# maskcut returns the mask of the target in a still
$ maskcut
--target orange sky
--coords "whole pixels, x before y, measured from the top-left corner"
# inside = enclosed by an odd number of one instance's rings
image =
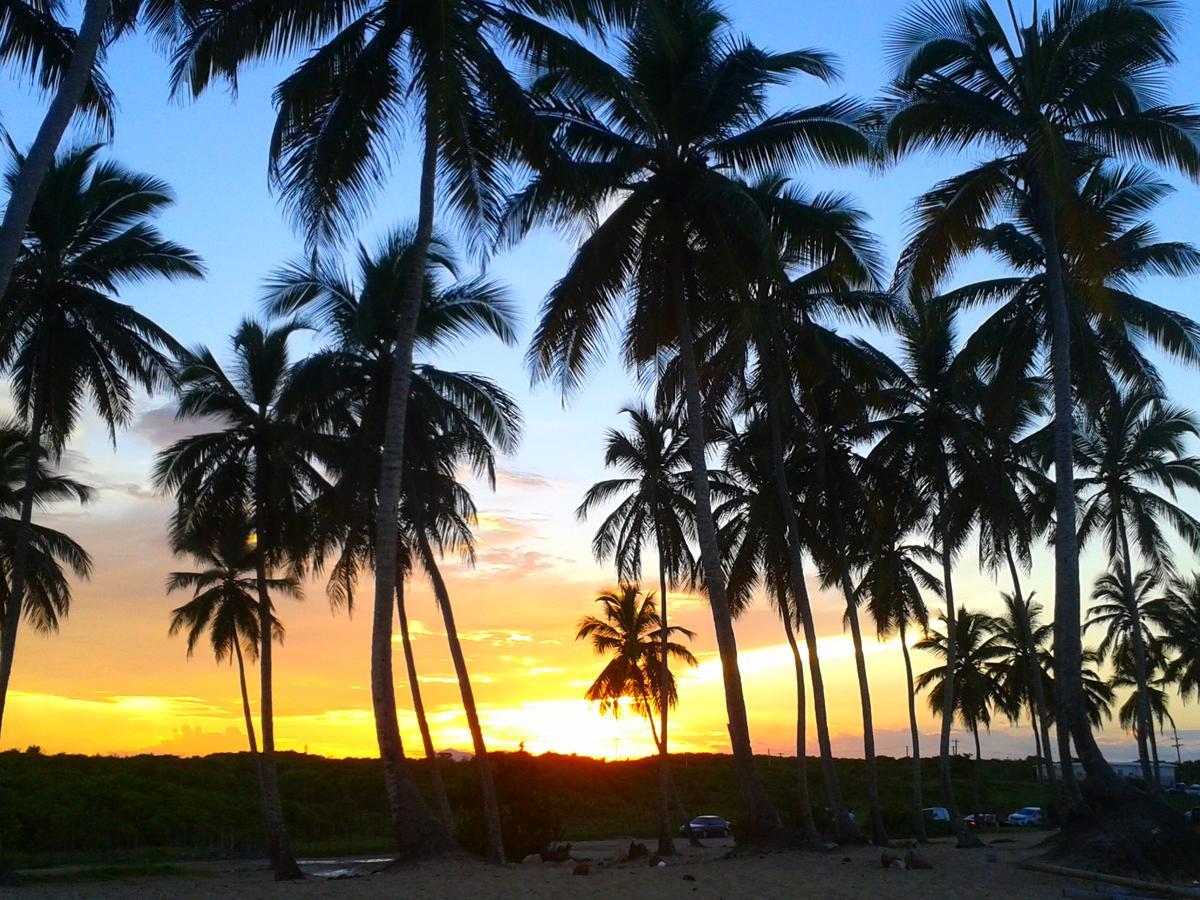
[[[60,635],[47,638],[22,631],[2,747],[40,745],[46,752],[199,754],[245,747],[235,670],[215,664],[203,645],[189,661],[182,640],[167,637],[168,612],[184,598],[165,596],[161,584],[173,566],[163,538],[169,506],[144,483],[151,451],[170,426],[152,412],[122,439],[119,454],[86,431],[66,466],[102,489],[88,510],[56,513],[49,518],[78,537],[97,559],[94,581],[78,586],[74,608]],[[635,717],[604,718],[581,697],[602,663],[573,638],[573,627],[607,577],[588,557],[588,526],[574,523],[569,514],[584,486],[507,470],[495,495],[481,494],[478,564],[473,571],[449,562],[446,571],[489,743],[493,747],[615,756],[644,755],[652,748],[646,724]],[[331,613],[320,583],[313,583],[303,602],[281,601],[288,639],[277,654],[277,734],[281,747],[329,755],[371,755],[375,749],[368,688],[369,617],[363,607],[352,617]],[[738,622],[738,637],[754,742],[759,751],[794,753],[794,675],[789,652],[772,610],[760,603]],[[681,750],[722,750],[727,748],[722,690],[709,613],[700,599],[680,595],[671,603],[676,622],[695,629],[699,668],[681,674],[681,707],[673,718],[672,747]],[[442,749],[470,747],[438,613],[424,582],[408,590],[418,663],[436,742]],[[816,600],[835,748],[844,755],[861,753],[858,696],[848,637],[841,632],[841,600],[829,593]],[[869,638],[868,649],[880,753],[901,755],[909,743],[899,647]],[[960,603],[970,608],[994,604],[997,588],[964,561],[959,579]],[[1027,729],[999,724],[985,741],[994,756],[1023,754],[1032,748]],[[410,755],[420,750],[398,643],[395,664],[405,743]],[[1195,713],[1179,706],[1180,728],[1194,726]],[[922,731],[930,736],[937,726],[923,713]],[[1040,558],[1039,580],[1049,576],[1049,561]],[[918,672],[930,662],[918,652],[914,664]],[[369,603],[370,585],[363,585],[359,603]],[[1107,738],[1125,744],[1125,738],[1114,731]]]

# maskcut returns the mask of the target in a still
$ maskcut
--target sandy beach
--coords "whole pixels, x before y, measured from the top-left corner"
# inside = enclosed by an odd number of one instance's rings
[[[685,848],[664,867],[651,868],[645,862],[612,862],[619,842],[596,842],[577,846],[576,856],[592,858],[588,876],[573,875],[574,864],[511,864],[500,869],[470,858],[418,865],[400,870],[338,880],[315,876],[302,883],[275,884],[262,864],[238,862],[187,865],[183,873],[95,882],[28,884],[11,892],[13,898],[345,898],[349,900],[394,895],[409,898],[470,898],[476,900],[524,897],[541,898],[684,897],[707,898],[811,897],[826,900],[921,900],[970,896],[973,900],[1003,900],[1060,897],[1065,886],[1088,887],[1087,883],[1019,869],[1014,863],[1037,856],[1037,835],[1005,839],[982,850],[958,851],[948,841],[920,849],[933,868],[926,870],[883,869],[878,848],[858,847],[821,852],[776,852],[726,858],[728,847]]]

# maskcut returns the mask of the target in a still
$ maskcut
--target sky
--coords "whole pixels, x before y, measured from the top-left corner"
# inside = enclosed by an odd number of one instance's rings
[[[494,494],[478,485],[478,558],[474,569],[450,560],[446,572],[489,747],[621,757],[651,753],[650,730],[637,716],[603,717],[582,696],[604,663],[574,638],[575,624],[614,575],[590,557],[591,523],[578,523],[572,514],[588,485],[605,476],[601,443],[622,405],[639,397],[635,385],[615,362],[601,368],[569,406],[549,387],[531,387],[522,358],[540,301],[569,261],[572,245],[553,233],[539,232],[489,264],[489,273],[509,285],[522,315],[521,344],[511,349],[477,339],[438,355],[438,365],[489,375],[518,397],[526,421],[519,451],[502,460]],[[141,398],[135,421],[112,442],[92,418],[85,421],[62,462],[67,471],[99,489],[87,509],[56,508],[43,519],[75,535],[95,557],[95,576],[76,586],[72,612],[57,635],[21,632],[1,749],[39,745],[45,752],[201,754],[244,748],[236,671],[216,664],[201,645],[189,660],[182,639],[167,636],[168,613],[185,598],[165,595],[166,573],[188,564],[171,556],[165,537],[171,502],[155,493],[148,479],[155,451],[182,433],[169,396]],[[105,65],[120,106],[107,156],[171,183],[178,201],[160,220],[164,234],[200,253],[208,269],[204,282],[140,286],[121,295],[185,342],[227,351],[228,336],[242,317],[258,314],[262,280],[302,248],[267,183],[267,148],[274,117],[270,97],[289,65],[266,65],[245,73],[236,99],[218,89],[193,102],[169,97],[167,64],[143,35],[114,46]],[[321,581],[313,581],[301,601],[280,600],[287,641],[275,655],[277,737],[281,747],[334,756],[369,756],[376,752],[369,689],[369,614],[331,611]],[[832,88],[810,81],[782,88],[773,99],[780,107],[819,102],[841,93],[871,97],[887,77],[881,50],[886,29],[907,4],[854,0],[798,6],[766,0],[730,0],[725,7],[742,32],[773,51],[815,46],[838,54],[846,77]],[[761,601],[736,623],[753,744],[762,753],[795,753],[795,683],[791,657],[775,614]],[[720,672],[710,612],[702,598],[677,594],[671,600],[673,620],[694,630],[698,668],[680,673],[680,708],[672,719],[673,750],[724,751],[728,746]],[[961,158],[912,158],[884,174],[853,169],[798,172],[797,179],[813,189],[847,191],[867,209],[891,261],[904,242],[912,198],[964,164]],[[470,743],[442,627],[427,584],[417,579],[407,591],[419,676],[436,743],[441,748],[468,749]],[[812,584],[835,753],[861,756],[861,718],[849,636],[842,633],[842,599]],[[909,748],[904,677],[898,644],[867,639],[878,753],[899,756]],[[412,137],[394,157],[390,181],[355,239],[368,245],[415,215],[416,171]],[[46,101],[13,79],[0,77],[1,120],[20,147],[31,141]],[[1200,81],[1200,0],[1187,0],[1171,87],[1180,100]],[[978,573],[969,547],[955,571],[959,606],[994,611],[1007,584]],[[1196,186],[1181,184],[1157,217],[1164,237],[1197,242]],[[1033,749],[1029,728],[997,722],[983,738],[985,756],[1023,756]],[[1147,282],[1144,295],[1195,316],[1196,280]],[[405,748],[414,755],[420,748],[397,638],[394,664]],[[1175,701],[1183,757],[1200,757],[1200,711]],[[1163,364],[1172,397],[1187,404],[1200,388],[1196,373]],[[1052,559],[1042,548],[1027,583],[1047,605],[1052,597]],[[1133,758],[1132,742],[1113,725],[1101,737],[1114,759]],[[1094,548],[1082,560],[1085,587],[1103,569],[1104,561]],[[934,752],[936,723],[921,704],[924,752]],[[989,270],[974,261],[957,273],[963,279]],[[1196,564],[1181,547],[1178,566],[1187,572]],[[913,662],[918,673],[933,662],[918,651]],[[0,413],[11,408],[0,388]],[[97,139],[77,130],[71,141]]]

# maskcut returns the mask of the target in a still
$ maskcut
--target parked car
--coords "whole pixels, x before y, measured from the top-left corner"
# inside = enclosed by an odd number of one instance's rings
[[[1167,789],[1167,793],[1177,795],[1184,795],[1187,791],[1187,785],[1181,782],[1177,782]]]
[[[938,806],[936,807],[923,808],[922,812],[925,818],[930,821],[945,822],[950,822],[950,817],[948,808]]]
[[[722,817],[713,815],[696,816],[690,823],[681,826],[681,833],[686,835],[689,831],[698,838],[717,837],[725,837],[731,832],[732,823]]]
[[[1200,826],[1200,807],[1193,807],[1184,813],[1184,814],[1190,823],[1196,826]]]
[[[1191,784],[1186,790],[1186,794],[1189,796],[1200,796],[1200,784]]]
[[[1006,820],[1007,824],[1019,827],[1042,826],[1042,808],[1029,806],[1031,807],[1025,807],[1009,815]]]
[[[971,814],[964,817],[964,822],[969,829],[984,828],[993,828],[998,826],[998,816],[994,814],[977,813],[979,814]]]

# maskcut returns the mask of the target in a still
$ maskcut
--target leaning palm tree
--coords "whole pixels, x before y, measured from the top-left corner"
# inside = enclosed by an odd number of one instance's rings
[[[250,753],[257,758],[258,750],[246,681],[244,659],[258,660],[261,635],[257,606],[258,600],[257,564],[252,529],[244,517],[236,517],[214,534],[186,535],[176,549],[191,556],[204,569],[172,572],[167,581],[167,593],[190,589],[192,598],[172,611],[169,634],[185,633],[189,659],[207,632],[217,664],[229,659],[236,662],[245,724]],[[267,579],[269,591],[295,597],[301,597],[300,581],[292,575]],[[272,639],[282,643],[285,630],[277,618],[272,616]]]
[[[172,383],[172,354],[181,348],[161,327],[117,299],[119,288],[148,281],[198,277],[203,273],[196,255],[161,235],[154,222],[174,201],[166,183],[98,158],[99,146],[79,147],[57,158],[46,176],[29,220],[11,283],[0,299],[0,371],[9,377],[14,404],[27,430],[27,473],[9,585],[13,602],[8,606],[0,655],[0,723],[13,663],[20,613],[27,584],[37,480],[34,471],[46,448],[55,459],[61,455],[85,409],[92,407],[115,441],[116,430],[132,419],[135,389],[153,392]],[[5,174],[11,192],[20,174],[14,165]]]
[[[300,528],[308,502],[325,484],[319,465],[325,440],[310,428],[304,411],[313,401],[307,392],[296,388],[287,344],[298,326],[290,323],[270,329],[252,320],[244,320],[231,339],[234,364],[228,373],[208,348],[198,348],[182,357],[178,375],[182,391],[177,413],[180,418],[202,418],[218,422],[218,429],[182,438],[160,452],[153,472],[156,483],[177,496],[171,534],[183,545],[189,534],[216,532],[221,523],[248,510],[253,531],[257,603],[260,635],[270,634],[274,617],[270,594],[271,570],[295,562],[302,551]],[[280,798],[275,759],[272,640],[259,641],[263,803],[271,863],[277,879],[303,878],[291,851]]]
[[[298,313],[311,317],[332,342],[300,364],[296,377],[302,391],[323,398],[320,412],[338,438],[332,470],[337,477],[316,501],[316,563],[321,566],[329,554],[335,556],[328,588],[334,605],[352,604],[354,583],[364,567],[378,564],[376,521],[381,494],[377,492],[392,385],[393,346],[400,328],[408,271],[415,262],[413,229],[394,229],[373,248],[359,247],[356,278],[333,266],[301,261],[282,268],[268,283],[267,309],[278,317]],[[405,454],[412,448],[420,455],[419,466],[410,471],[407,462],[397,525],[397,551],[402,569],[430,560],[408,530],[413,520],[403,509],[418,511],[425,476],[439,464],[450,467],[444,476],[452,479],[455,466],[462,461],[489,479],[494,477],[494,450],[513,451],[520,435],[520,413],[512,397],[482,375],[446,371],[424,362],[416,365],[409,383],[413,428],[405,437]],[[487,277],[463,277],[461,260],[444,238],[435,237],[427,256],[421,308],[416,329],[416,347],[423,356],[472,337],[490,337],[511,345],[515,340],[515,313],[504,286]],[[432,819],[408,780],[396,716],[390,653],[372,656],[372,665],[386,669],[382,693],[375,693],[377,733],[393,793],[393,827],[404,853],[411,856],[451,845],[446,826]],[[490,858],[502,859],[499,808],[460,647],[455,659],[482,780]],[[372,645],[391,645],[392,607],[374,607]],[[452,458],[429,457],[426,436],[454,436]],[[452,648],[457,646],[448,596],[438,596]],[[422,711],[418,717],[431,766],[437,765]],[[396,582],[395,601],[404,633],[403,578]],[[415,705],[421,707],[411,654],[406,650]]]
[[[876,488],[869,499],[869,529],[864,557],[864,566],[857,589],[860,603],[864,604],[881,640],[894,634],[898,636],[905,666],[907,699],[912,753],[913,826],[915,835],[920,842],[926,839],[923,808],[919,728],[917,721],[914,678],[908,644],[908,627],[915,624],[923,631],[928,631],[929,618],[922,591],[941,597],[943,593],[942,582],[924,567],[940,558],[938,552],[927,544],[913,541],[912,534],[919,526],[922,517],[913,494],[893,484],[885,488]]]
[[[345,0],[297,6],[266,0],[243,3],[204,3],[194,17],[175,57],[174,84],[198,96],[215,76],[234,84],[246,61],[287,57],[317,46],[276,91],[277,118],[271,145],[271,177],[312,246],[334,244],[369,203],[386,170],[383,162],[408,121],[416,121],[422,135],[417,219],[392,351],[391,381],[385,413],[375,526],[374,606],[376,620],[390,619],[398,573],[396,510],[400,501],[405,429],[414,350],[427,258],[433,238],[439,181],[443,201],[477,232],[488,232],[502,190],[504,161],[539,131],[529,118],[526,92],[501,58],[510,50],[532,52],[554,40],[555,33],[528,13],[567,14],[586,24],[633,7],[618,0],[595,0],[566,4],[545,0],[529,3],[504,0],[447,0],[415,5],[379,0]],[[383,698],[391,689],[385,680],[391,649],[383,629],[374,630],[372,646],[373,694]],[[387,769],[399,766],[398,734],[388,713],[378,724]],[[437,853],[443,840],[401,843],[405,855]],[[403,814],[396,808],[394,829],[405,834]],[[540,150],[526,146],[525,159],[536,164]]]
[[[982,762],[979,730],[981,725],[990,729],[992,710],[1004,699],[993,667],[1004,651],[992,631],[990,616],[961,609],[956,619],[958,663],[954,671],[944,664],[928,670],[917,677],[916,686],[918,690],[929,690],[928,703],[931,711],[938,713],[943,711],[943,696],[950,678],[954,678],[954,715],[973,735],[975,747],[975,762],[973,768],[973,796],[975,811],[980,811],[980,786]],[[949,642],[945,634],[930,630],[923,639],[915,644],[915,648],[932,654],[943,660],[947,660]]]
[[[72,598],[70,573],[80,580],[90,578],[93,560],[79,544],[63,532],[32,522],[29,527],[26,554],[27,576],[22,608],[15,611],[13,618],[24,621],[38,633],[53,633],[69,612]],[[14,421],[0,422],[0,643],[8,620],[8,603],[14,603],[11,586],[19,539],[23,531],[20,517],[28,474],[25,456],[30,448],[26,429]],[[40,509],[63,502],[89,503],[92,495],[90,487],[67,476],[54,473],[49,463],[50,454],[43,449],[34,468],[34,506]],[[5,698],[0,694],[0,710]]]
[[[1135,686],[1138,728],[1134,729],[1137,739],[1143,776],[1147,785],[1158,784],[1153,772],[1158,765],[1149,694],[1149,655],[1158,642],[1151,628],[1152,619],[1147,614],[1147,608],[1153,601],[1151,594],[1158,586],[1158,575],[1150,570],[1139,572],[1132,581],[1128,581],[1124,565],[1118,571],[1103,573],[1096,580],[1092,594],[1093,605],[1089,609],[1083,627],[1085,633],[1093,629],[1103,629],[1103,636],[1097,650],[1102,659],[1123,663]]]
[[[588,640],[596,654],[611,658],[585,693],[587,701],[597,703],[602,714],[619,715],[623,702],[628,701],[635,712],[648,720],[655,745],[661,740],[654,723],[656,713],[662,704],[676,705],[678,698],[675,676],[671,672],[666,679],[667,693],[661,693],[662,678],[659,656],[662,639],[661,632],[666,630],[668,653],[680,662],[694,667],[698,662],[687,646],[672,639],[677,636],[692,640],[694,633],[677,625],[664,628],[656,610],[653,593],[643,595],[638,585],[625,583],[617,589],[603,591],[594,601],[602,606],[601,616],[587,615],[578,620],[576,640]]]
[[[509,204],[504,236],[514,240],[540,221],[583,230],[584,237],[566,272],[546,298],[528,357],[536,381],[553,381],[569,395],[601,356],[610,325],[624,328],[624,359],[633,369],[651,368],[664,352],[677,351],[687,414],[686,426],[695,493],[697,537],[723,671],[730,737],[747,814],[745,835],[756,836],[778,829],[779,818],[755,774],[750,734],[707,474],[705,413],[696,336],[704,333],[717,302],[732,295],[775,257],[764,218],[755,208],[739,175],[754,175],[809,159],[843,162],[863,156],[868,142],[852,121],[858,105],[845,100],[769,114],[767,88],[805,72],[828,80],[836,71],[827,55],[812,51],[769,53],[736,36],[711,0],[665,0],[637,21],[614,64],[586,53],[570,61],[549,60],[537,117],[555,136],[557,151]]]
[[[1028,196],[1044,255],[1048,303],[1049,361],[1054,390],[1056,603],[1055,622],[1060,758],[1069,759],[1072,737],[1096,797],[1133,798],[1105,761],[1082,710],[1079,568],[1073,475],[1072,310],[1082,296],[1070,286],[1066,266],[1073,241],[1089,240],[1076,180],[1078,168],[1105,156],[1142,159],[1200,177],[1200,125],[1192,108],[1161,104],[1159,86],[1175,60],[1173,8],[1151,0],[1058,0],[1027,25],[1014,21],[1011,36],[989,0],[937,0],[914,8],[893,31],[889,51],[894,74],[880,109],[886,145],[896,156],[920,149],[981,149],[986,155],[980,164],[941,183],[918,202],[918,236],[904,262],[907,279],[917,292],[931,292],[959,255],[974,244],[978,232],[997,210]],[[1087,810],[1067,764],[1063,769],[1069,813],[1082,815]]]
[[[694,508],[686,436],[673,415],[658,414],[643,406],[624,406],[620,412],[629,418],[631,429],[627,432],[610,429],[605,436],[605,466],[621,470],[624,476],[601,481],[590,487],[576,511],[576,517],[583,521],[594,507],[619,499],[619,503],[602,521],[593,540],[593,555],[601,562],[613,557],[619,579],[634,582],[641,577],[642,551],[645,546],[653,542],[657,559],[659,590],[659,622],[668,626],[668,590],[694,571],[695,563],[689,542],[694,532]],[[662,856],[673,855],[674,849],[669,820],[669,798],[671,786],[668,735],[668,704],[659,704],[658,748],[660,777],[658,853]],[[668,630],[662,627],[659,668],[661,672],[660,696],[668,696],[669,663]]]

